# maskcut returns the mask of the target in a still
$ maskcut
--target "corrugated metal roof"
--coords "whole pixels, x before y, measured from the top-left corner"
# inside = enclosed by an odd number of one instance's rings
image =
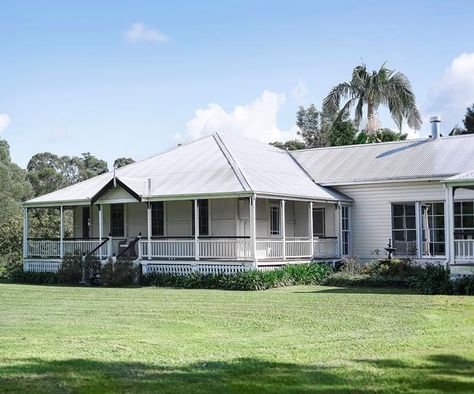
[[[350,200],[350,198],[329,188],[325,188],[315,184],[300,166],[287,152],[258,141],[221,134],[215,134],[189,143],[142,161],[134,163],[116,170],[116,177],[140,196],[163,198],[175,196],[182,196],[251,193],[300,197],[319,200]],[[74,185],[28,201],[24,204],[30,206],[64,202],[87,202],[113,178],[114,173],[110,172]],[[151,179],[151,194],[148,190],[148,179]]]
[[[292,152],[293,156],[298,160],[316,182],[323,185],[334,185],[351,183],[424,178],[440,178],[447,177],[471,170],[474,166],[474,135],[461,135],[450,137],[442,137],[434,140],[430,138],[396,142],[313,149]]]
[[[474,170],[470,170],[472,171],[467,171],[457,175],[448,178],[443,181],[444,182],[449,183],[474,182]]]

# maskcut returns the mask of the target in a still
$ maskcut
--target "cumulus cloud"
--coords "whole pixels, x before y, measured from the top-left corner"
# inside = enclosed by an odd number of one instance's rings
[[[1,132],[8,128],[8,127],[10,123],[10,117],[6,114],[0,114],[0,132]]]
[[[153,28],[149,27],[142,23],[135,23],[130,26],[129,30],[123,32],[125,40],[131,43],[145,42],[162,43],[169,41],[169,37],[165,35],[159,31]]]
[[[301,105],[305,103],[307,100],[309,91],[307,86],[300,80],[297,85],[293,88],[292,93],[293,98],[297,101],[297,103]]]
[[[428,96],[428,100],[429,104],[423,109],[423,113],[432,115],[437,114],[441,115],[444,123],[445,127],[450,129],[458,123],[461,124],[467,107],[471,106],[474,102],[474,53],[464,53],[453,60],[440,79],[434,86]]]
[[[211,103],[205,108],[201,108],[195,111],[195,117],[186,123],[187,137],[193,139],[216,132],[223,132],[252,138],[267,142],[278,140],[285,140],[296,137],[296,126],[286,131],[279,128],[277,122],[278,113],[285,102],[285,95],[265,90],[260,97],[250,104],[246,105],[238,105],[232,111],[228,112],[220,105],[216,103]],[[182,135],[178,134],[175,139],[180,142],[184,139]]]

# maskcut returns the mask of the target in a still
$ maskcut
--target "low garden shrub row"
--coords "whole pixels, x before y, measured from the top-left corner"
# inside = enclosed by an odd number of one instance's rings
[[[197,273],[193,273],[188,275],[175,275],[160,273],[153,273],[145,275],[142,279],[142,284],[147,286],[170,287],[193,288],[213,289],[236,290],[263,290],[278,287],[294,285],[319,284],[323,284],[333,270],[328,264],[309,263],[307,264],[290,265],[270,271],[264,271],[252,270],[246,271],[232,275],[206,275]]]
[[[359,263],[354,259],[347,259],[341,266],[338,271],[330,275],[324,285],[350,287],[384,287],[409,288],[420,294],[474,295],[474,276],[469,276],[450,280],[449,273],[443,265],[429,262],[424,264],[418,264],[408,259],[395,259],[389,260],[385,259],[375,260],[367,264],[363,265]]]

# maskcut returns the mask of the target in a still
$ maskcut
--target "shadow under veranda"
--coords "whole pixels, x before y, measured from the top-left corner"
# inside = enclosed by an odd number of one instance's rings
[[[292,392],[330,392],[334,393],[383,392],[425,390],[432,392],[471,392],[474,388],[474,367],[472,361],[456,355],[433,355],[417,363],[393,359],[357,360],[350,365],[338,366],[328,366],[320,365],[312,366],[289,363],[267,361],[254,358],[242,358],[230,361],[204,361],[181,366],[165,366],[141,362],[109,361],[86,359],[48,360],[37,358],[6,360],[0,366],[0,392],[216,392],[253,392],[257,393]]]

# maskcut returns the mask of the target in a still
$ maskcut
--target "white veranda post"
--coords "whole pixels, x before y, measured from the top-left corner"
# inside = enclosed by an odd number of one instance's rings
[[[448,257],[448,264],[453,264],[455,261],[455,254],[454,229],[454,190],[452,186],[446,186],[446,215],[445,224],[446,228],[445,232],[446,242],[447,247],[446,254]]]
[[[281,216],[280,223],[280,232],[282,239],[282,254],[284,261],[286,258],[286,233],[285,224],[286,220],[285,213],[285,200],[281,200],[280,207],[280,218]]]
[[[29,227],[28,212],[28,208],[24,208],[23,230],[23,257],[27,259],[28,253],[28,239]]]
[[[256,240],[257,233],[256,228],[256,197],[252,195],[249,199],[249,213],[250,227],[250,253],[251,257],[254,262],[255,267],[257,267],[257,263]]]
[[[63,206],[60,206],[60,258],[63,258],[64,256],[64,210]]]
[[[313,234],[313,202],[309,202],[308,205],[308,237],[310,241],[310,251],[311,259],[314,255],[314,251]]]
[[[196,198],[194,201],[194,238],[195,256],[195,260],[199,260],[199,208],[198,200]]]
[[[151,246],[152,226],[152,210],[151,203],[148,203],[147,210],[147,249],[148,259],[151,259]]]
[[[103,243],[102,242],[103,234],[103,209],[102,205],[100,205],[98,206],[99,212],[98,218],[99,226],[99,235],[98,233],[99,239],[99,244]],[[99,251],[100,259],[102,259],[102,252],[101,254],[102,249],[101,247]]]

